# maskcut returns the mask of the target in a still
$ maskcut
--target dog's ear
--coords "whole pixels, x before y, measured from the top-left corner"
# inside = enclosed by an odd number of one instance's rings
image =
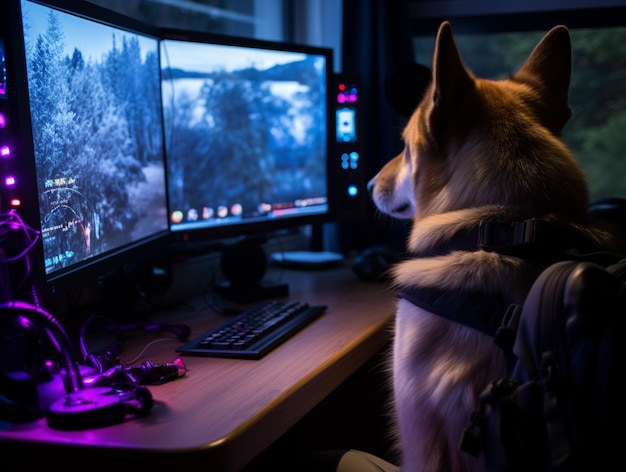
[[[474,77],[464,64],[452,34],[452,30],[449,22],[443,22],[440,26],[436,40],[433,59],[432,90],[432,98],[433,106],[430,114],[429,139],[431,145],[437,151],[446,126],[445,119],[452,116],[460,103],[469,91],[474,88]]]
[[[512,78],[516,81],[528,84],[540,95],[539,110],[539,118],[545,127],[558,136],[571,116],[571,111],[568,105],[568,95],[571,73],[571,42],[568,29],[564,26],[555,26],[545,35],[532,52],[524,64]]]

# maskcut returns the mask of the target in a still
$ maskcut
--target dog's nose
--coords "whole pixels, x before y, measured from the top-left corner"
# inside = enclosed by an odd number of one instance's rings
[[[374,186],[374,179],[372,179],[367,183],[367,187],[366,187],[369,194],[371,195],[373,194]]]

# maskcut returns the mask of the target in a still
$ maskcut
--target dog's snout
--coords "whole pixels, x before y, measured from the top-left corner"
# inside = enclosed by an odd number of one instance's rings
[[[374,180],[373,178],[367,182],[367,190],[370,196],[374,195],[373,194],[375,183],[374,185]]]

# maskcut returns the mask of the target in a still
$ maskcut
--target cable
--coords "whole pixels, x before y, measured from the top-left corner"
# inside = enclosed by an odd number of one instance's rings
[[[7,213],[0,216],[4,217],[0,222],[0,238],[3,238],[12,231],[17,231],[21,232],[27,244],[22,250],[12,257],[3,257],[0,261],[4,263],[17,261],[25,257],[34,246],[39,238],[40,233],[26,225],[15,210],[11,210]]]
[[[185,325],[180,325],[164,323],[137,323],[121,326],[104,316],[94,314],[83,323],[80,330],[79,343],[83,362],[95,368],[100,375],[90,381],[92,387],[115,383],[124,382],[138,385],[163,383],[185,375],[186,367],[182,359],[177,359],[172,362],[163,364],[156,364],[148,360],[139,366],[128,365],[141,358],[147,349],[156,342],[167,340],[171,341],[171,337],[154,340],[146,345],[139,355],[127,363],[118,358],[124,343],[124,332],[130,330],[140,330],[147,331],[168,330],[176,333],[179,342],[189,337],[189,328]],[[114,342],[107,347],[103,356],[92,353],[87,342],[87,336],[90,330],[95,328],[106,331],[116,336]]]
[[[123,338],[121,330],[115,322],[105,316],[99,315],[91,315],[81,326],[79,336],[79,346],[81,354],[82,362],[95,368],[100,373],[102,373],[114,365],[123,345]],[[87,334],[94,326],[98,328],[114,334],[116,341],[109,347],[103,355],[96,355],[92,353],[87,343]]]
[[[37,328],[41,329],[41,321],[46,325],[43,328],[47,338],[63,357],[68,380],[71,387],[71,391],[75,392],[83,388],[83,382],[72,344],[67,334],[63,328],[51,314],[44,310],[36,306],[20,301],[14,301],[0,305],[0,311],[7,311],[15,313],[18,316],[24,316]],[[34,315],[32,319],[30,315]]]
[[[183,360],[177,357],[174,361],[162,364],[156,364],[148,360],[138,366],[123,367],[124,373],[137,383],[144,384],[152,384],[152,385],[164,383],[178,378],[185,375],[187,370]]]
[[[26,225],[15,209],[13,209],[8,212],[0,215],[0,257],[0,263],[7,264],[20,261],[24,263],[24,277],[18,282],[14,282],[16,286],[11,288],[12,295],[8,298],[12,299],[17,298],[15,295],[21,292],[24,287],[30,282],[30,295],[35,305],[39,306],[38,296],[32,282],[37,273],[32,270],[33,264],[31,260],[33,256],[31,251],[40,237],[40,232]]]
[[[134,358],[129,361],[126,361],[120,360],[121,363],[127,366],[139,360],[151,346],[157,343],[165,341],[172,341],[172,339],[170,338],[159,338],[161,339],[157,339],[150,342],[146,345],[144,347],[139,354],[137,354]]]

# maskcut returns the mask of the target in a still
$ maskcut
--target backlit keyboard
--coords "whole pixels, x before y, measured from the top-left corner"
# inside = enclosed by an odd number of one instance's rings
[[[203,356],[236,358],[241,359],[259,359],[272,349],[292,336],[324,313],[326,306],[313,306],[303,302],[270,300],[261,302],[248,308],[186,344],[175,349],[177,352]]]

